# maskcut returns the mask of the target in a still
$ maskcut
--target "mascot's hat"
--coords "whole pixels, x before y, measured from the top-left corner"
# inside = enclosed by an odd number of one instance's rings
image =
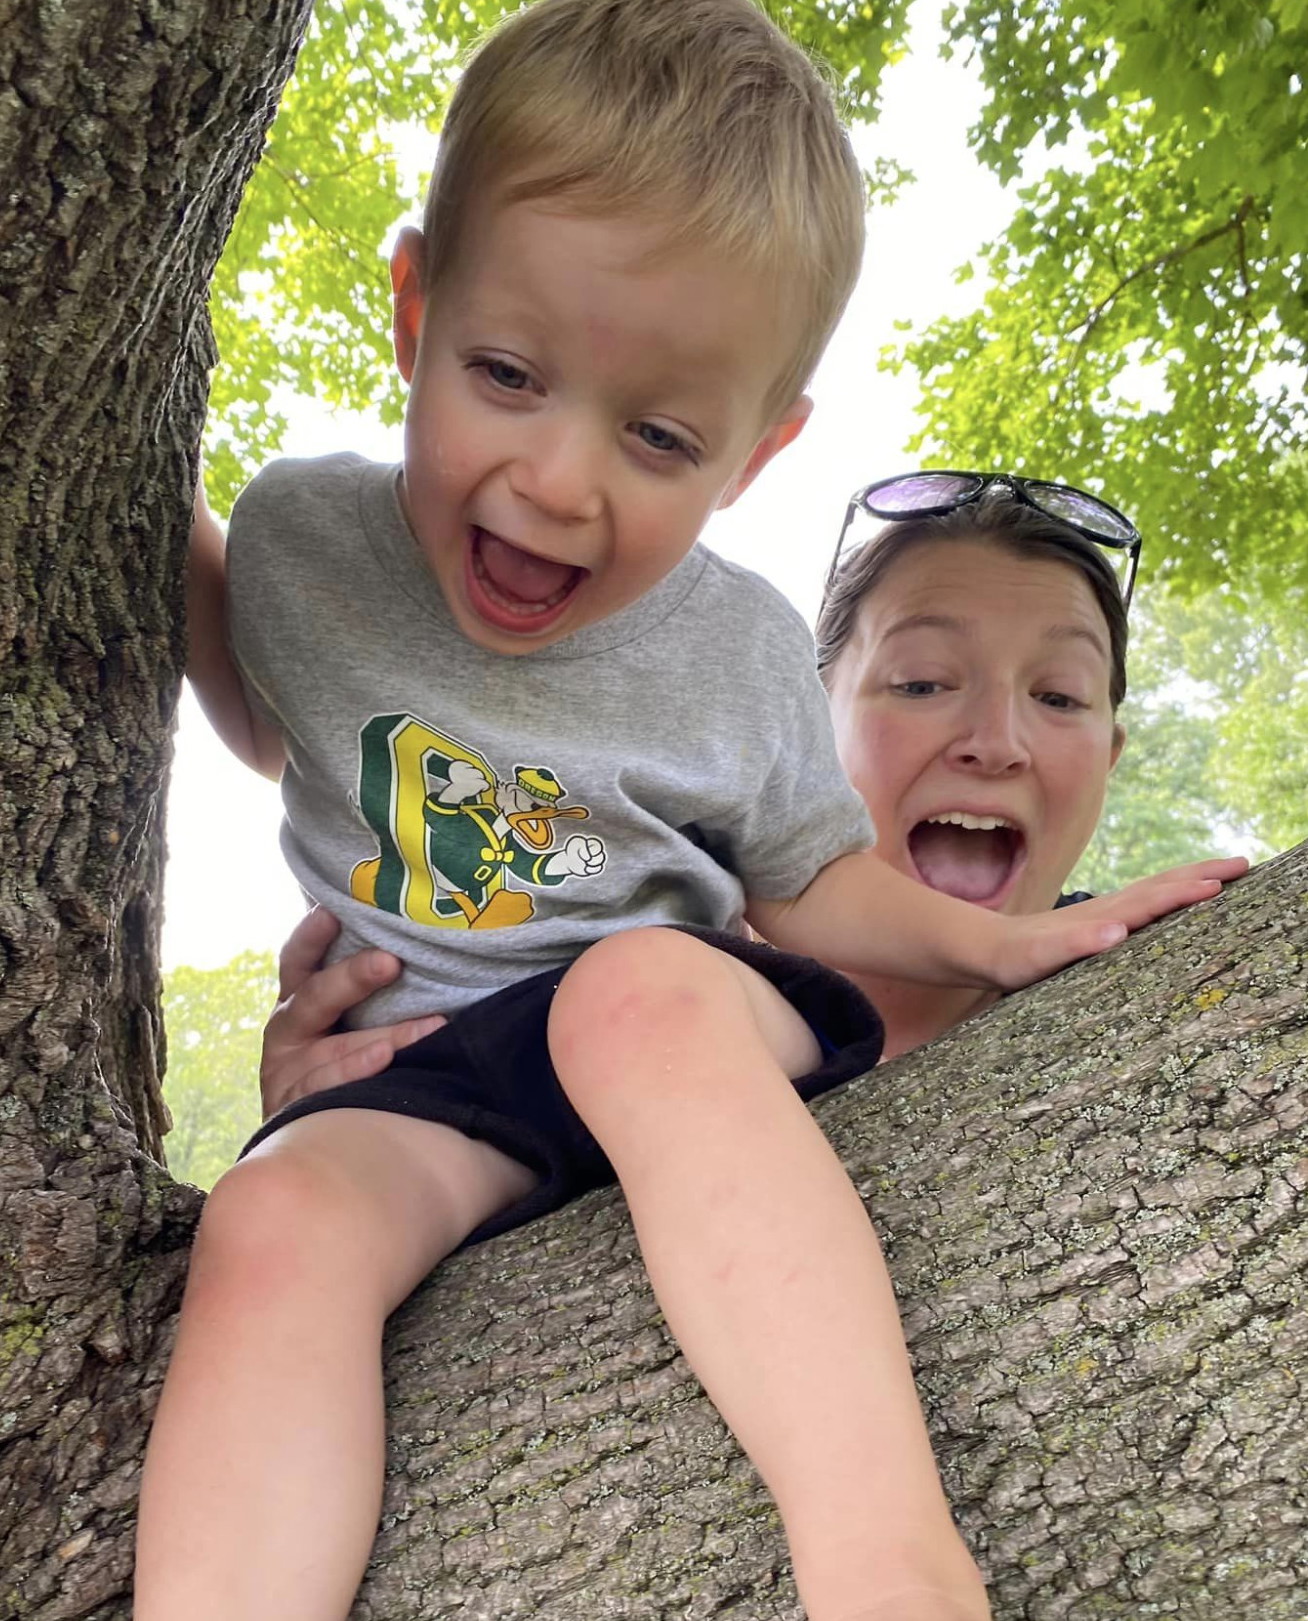
[[[535,768],[519,765],[515,767],[515,783],[535,799],[543,803],[554,804],[563,797],[565,791],[555,775],[547,767]]]

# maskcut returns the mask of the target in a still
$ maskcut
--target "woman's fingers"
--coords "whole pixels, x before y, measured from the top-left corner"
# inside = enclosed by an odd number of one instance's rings
[[[1242,876],[1249,870],[1250,862],[1245,856],[1213,858],[1182,865],[1155,876],[1166,879],[1199,878],[1215,878],[1225,882]]]
[[[402,965],[391,953],[369,949],[354,954],[326,968],[311,965],[279,1005],[269,1022],[270,1035],[276,1020],[278,1040],[303,1041],[327,1035],[346,1012],[398,976]]]
[[[1105,897],[1107,914],[1134,930],[1172,912],[1217,895],[1221,889],[1221,881],[1214,879],[1186,879],[1163,881],[1154,880],[1140,886],[1131,886],[1114,897]]]
[[[266,1047],[261,1082],[265,1119],[301,1096],[370,1077],[386,1067],[396,1052],[449,1022],[440,1014],[375,1029],[344,1032],[277,1050]]]
[[[321,1037],[311,1043],[278,1048],[270,1038],[265,1039],[265,1053],[260,1077],[264,1118],[274,1114],[299,1097],[374,1073],[371,1032],[348,1032],[328,1037]],[[379,1068],[388,1060],[378,1043]]]
[[[1170,912],[1211,897],[1220,892],[1224,883],[1242,876],[1250,865],[1244,856],[1212,859],[1183,865],[1133,882],[1119,891],[1097,897],[1072,909],[1064,909],[1065,917],[1075,913],[1117,919],[1134,929]]]
[[[1135,892],[1147,892],[1154,886],[1161,886],[1164,892],[1177,885],[1178,891],[1186,886],[1207,882],[1221,884],[1243,876],[1248,871],[1250,863],[1244,856],[1217,858],[1182,865],[1136,881],[1126,886],[1114,896],[1102,897],[1108,899],[1131,896]]]
[[[286,941],[279,956],[279,1002],[292,996],[320,966],[323,957],[341,929],[338,920],[322,907],[315,906],[302,918]]]
[[[362,950],[324,969],[320,959],[340,931],[338,921],[317,907],[298,924],[282,951],[279,966],[280,999],[265,1027],[260,1082],[265,1119],[305,1094],[363,1079],[385,1068],[397,1051],[448,1022],[440,1014],[402,1021],[382,1028],[337,1032],[336,1026],[342,1015],[398,976],[402,963],[390,953],[378,950]]]

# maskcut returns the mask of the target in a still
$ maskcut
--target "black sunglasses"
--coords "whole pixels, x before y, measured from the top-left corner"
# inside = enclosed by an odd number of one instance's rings
[[[1125,606],[1129,607],[1136,576],[1142,540],[1134,525],[1118,510],[1094,494],[1060,483],[1020,478],[1006,473],[988,474],[950,470],[929,470],[883,478],[858,491],[850,500],[824,588],[824,595],[830,592],[840,564],[846,534],[858,511],[889,520],[942,515],[977,500],[986,489],[997,483],[1005,485],[1015,499],[1034,508],[1102,546],[1125,550],[1129,559],[1123,593]]]

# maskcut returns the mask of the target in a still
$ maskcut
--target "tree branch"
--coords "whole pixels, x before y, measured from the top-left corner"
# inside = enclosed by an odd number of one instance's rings
[[[1255,201],[1251,196],[1246,196],[1230,220],[1202,234],[1187,244],[1170,249],[1141,265],[1121,278],[1115,287],[1096,304],[1083,321],[1070,329],[1069,335],[1081,331],[1077,346],[1079,354],[1084,348],[1094,329],[1107,311],[1130,285],[1145,276],[1164,269],[1232,233],[1242,233],[1244,223],[1254,209]]]

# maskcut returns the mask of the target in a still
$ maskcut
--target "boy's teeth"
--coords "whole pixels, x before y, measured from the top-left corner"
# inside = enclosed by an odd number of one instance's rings
[[[978,816],[959,811],[937,814],[927,818],[927,822],[959,826],[971,830],[993,830],[997,828],[1008,828],[1014,825],[1005,818],[997,816]]]

